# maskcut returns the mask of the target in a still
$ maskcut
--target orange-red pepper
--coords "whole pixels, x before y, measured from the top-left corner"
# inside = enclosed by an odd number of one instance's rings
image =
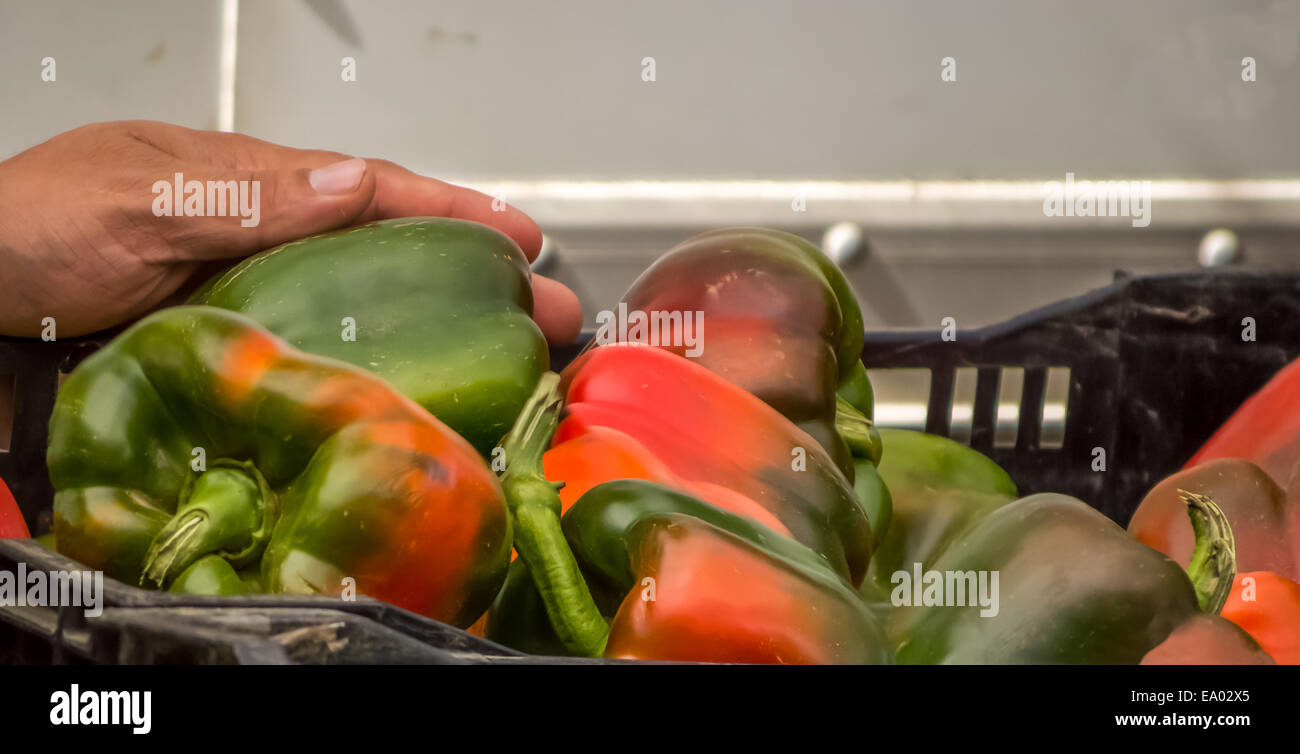
[[[1193,535],[1179,499],[1184,491],[1204,495],[1214,500],[1226,515],[1236,541],[1237,577],[1220,614],[1247,631],[1279,664],[1300,664],[1300,567],[1300,506],[1293,491],[1283,490],[1265,470],[1248,460],[1221,457],[1181,471],[1160,482],[1148,493],[1130,520],[1129,533],[1140,541],[1164,553],[1186,567],[1193,550]]]
[[[1275,573],[1259,571],[1238,574],[1232,591],[1220,614],[1247,631],[1278,664],[1300,664],[1300,583]]]
[[[587,352],[565,370],[561,387],[566,397],[566,413],[554,436],[546,467],[547,478],[565,482],[561,496],[572,501],[602,482],[623,478],[629,457],[641,466],[632,477],[658,481],[766,525],[775,518],[783,532],[822,555],[856,586],[862,579],[872,551],[871,525],[852,487],[825,450],[816,441],[767,404],[700,365],[660,349],[615,344]],[[573,442],[624,459],[619,466],[574,462],[579,450],[565,448]]]
[[[744,495],[719,484],[705,481],[693,481],[679,476],[644,445],[628,434],[603,426],[592,426],[545,452],[543,460],[545,472],[549,479],[566,480],[565,486],[559,490],[563,514],[587,491],[601,483],[618,479],[638,479],[655,482],[690,494],[699,499],[762,524],[779,533],[789,536],[789,531],[776,516]]]
[[[30,535],[22,515],[12,494],[2,479],[0,479],[0,539],[7,538],[26,538]]]
[[[1296,580],[1300,577],[1300,506],[1262,469],[1249,461],[1237,459],[1218,459],[1173,474],[1152,488],[1135,511],[1128,527],[1130,534],[1145,544],[1167,554],[1185,567],[1192,552],[1193,536],[1180,495],[1182,490],[1207,496],[1214,500],[1226,516],[1235,537],[1238,571],[1271,571]]]

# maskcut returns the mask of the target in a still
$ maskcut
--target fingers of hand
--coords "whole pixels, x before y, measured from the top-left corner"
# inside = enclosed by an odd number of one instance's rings
[[[499,230],[514,240],[530,261],[535,258],[541,247],[541,232],[536,223],[524,213],[498,198],[467,188],[419,175],[385,160],[369,160],[369,164],[375,172],[378,183],[373,204],[366,213],[365,219],[416,216],[430,216],[451,217],[479,222]]]
[[[583,319],[581,305],[575,293],[560,282],[534,274],[532,280],[534,303],[533,318],[550,343],[560,345],[572,343],[579,335]]]

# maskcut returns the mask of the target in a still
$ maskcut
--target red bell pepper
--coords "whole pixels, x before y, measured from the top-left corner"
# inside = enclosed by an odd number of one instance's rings
[[[1209,496],[1223,510],[1235,537],[1238,574],[1220,614],[1248,632],[1279,664],[1300,664],[1300,571],[1300,506],[1294,493],[1285,491],[1262,468],[1247,460],[1227,458],[1212,460],[1177,473],[1160,482],[1144,497],[1129,525],[1130,535],[1186,566],[1193,552],[1193,531],[1182,511],[1181,496],[1188,492]],[[1219,648],[1208,655],[1192,653],[1200,664],[1211,663]],[[1207,642],[1193,640],[1189,646],[1197,647]]]
[[[638,479],[655,482],[690,494],[699,499],[762,524],[775,531],[789,536],[789,530],[772,513],[746,496],[724,486],[712,482],[688,480],[679,476],[644,445],[628,434],[604,426],[590,426],[581,433],[547,451],[543,457],[544,471],[548,478],[567,481],[559,491],[563,515],[587,490],[604,482],[619,479]]]
[[[1248,461],[1236,459],[1220,459],[1178,472],[1159,483],[1147,494],[1135,512],[1128,526],[1129,533],[1143,543],[1168,555],[1185,567],[1192,553],[1193,535],[1181,498],[1182,491],[1205,495],[1214,500],[1226,516],[1235,537],[1238,567],[1241,572],[1267,571],[1300,580],[1300,506],[1259,467]]]
[[[9,538],[29,538],[30,534],[22,515],[12,494],[2,479],[0,479],[0,539]]]
[[[1188,536],[1167,516],[1170,491],[1180,487],[1207,494],[1217,500],[1228,515],[1238,540],[1239,575],[1221,615],[1246,629],[1280,664],[1300,664],[1300,541],[1300,480],[1295,475],[1300,466],[1300,359],[1283,368],[1236,411],[1187,463],[1186,470],[1165,480],[1150,493],[1136,512],[1130,528],[1139,539],[1177,558],[1188,550]]]
[[[600,456],[631,455],[645,465],[631,476],[658,481],[792,536],[824,557],[855,586],[861,582],[872,552],[872,529],[853,488],[821,445],[766,403],[700,365],[660,349],[613,343],[586,353],[565,370],[561,387],[566,399],[566,410],[544,464],[547,478],[565,481],[561,499],[576,500],[597,484],[627,476],[627,463],[608,464],[575,458],[601,445]]]

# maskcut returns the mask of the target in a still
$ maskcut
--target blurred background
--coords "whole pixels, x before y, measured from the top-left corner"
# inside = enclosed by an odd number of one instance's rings
[[[945,316],[964,328],[986,324],[1109,283],[1118,268],[1138,273],[1187,269],[1202,264],[1300,265],[1300,96],[1300,4],[1291,0],[1094,0],[1085,4],[1028,0],[873,2],[563,0],[549,3],[391,0],[128,0],[93,2],[0,0],[0,101],[6,103],[0,157],[8,157],[59,132],[92,121],[146,117],[203,129],[229,129],[287,144],[379,157],[502,197],[536,217],[549,239],[544,269],[577,289],[589,314],[610,306],[652,258],[701,229],[741,223],[783,227],[823,244],[839,260],[859,291],[870,328],[937,328]],[[1079,180],[1151,180],[1151,225],[1136,229],[1129,218],[1048,217],[1043,213],[1044,181],[1064,181],[1070,172]],[[41,80],[46,57],[57,60],[57,80]],[[354,61],[355,81],[344,80],[345,57]]]

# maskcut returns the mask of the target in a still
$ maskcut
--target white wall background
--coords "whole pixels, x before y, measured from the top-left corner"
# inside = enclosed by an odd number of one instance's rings
[[[397,159],[438,174],[480,178],[1037,179],[1066,172],[1109,176],[1241,178],[1300,174],[1300,150],[1293,145],[1300,114],[1300,4],[1291,0],[1091,0],[1087,3],[1026,0],[875,2],[557,0],[543,3],[460,0],[245,0],[239,4],[236,129],[269,139]],[[160,118],[199,128],[215,128],[221,0],[78,2],[63,0],[0,1],[0,89],[8,116],[0,135],[0,152],[6,155],[80,122],[127,117]],[[39,61],[47,55],[58,59],[58,83],[40,82]],[[340,57],[358,60],[358,81],[340,82]],[[1258,81],[1241,82],[1241,57],[1257,58]],[[940,60],[956,58],[958,81],[940,82]],[[658,81],[640,79],[642,57],[655,56]]]
[[[358,151],[403,157],[430,169],[475,177],[658,178],[1036,178],[1063,173],[1223,178],[1300,173],[1300,151],[1291,146],[1300,116],[1300,3],[1097,0],[1086,2],[865,2],[807,1],[615,2],[592,0],[534,3],[385,1],[368,3],[246,2],[241,10],[239,127],[276,140],[319,139]],[[354,54],[361,74],[354,85],[339,82],[338,58]],[[1241,58],[1257,58],[1259,81],[1242,83]],[[956,58],[957,82],[940,81],[940,59]],[[656,57],[657,82],[640,80],[642,57]]]
[[[483,188],[509,185],[508,199],[534,215],[560,244],[568,267],[559,274],[583,291],[589,309],[608,304],[650,259],[701,226],[747,222],[783,226],[816,237],[830,220],[864,222],[874,252],[870,262],[848,270],[868,300],[873,325],[929,325],[945,314],[985,323],[1108,281],[1115,266],[1145,271],[1194,265],[1198,237],[1212,223],[1234,223],[1256,262],[1296,264],[1300,209],[1300,4],[1295,0],[929,0],[864,2],[769,0],[554,0],[550,2],[463,0],[241,0],[238,12],[233,126],[263,139],[392,159],[420,171]],[[0,159],[85,121],[151,117],[207,130],[220,125],[222,10],[236,0],[0,0]],[[1032,182],[1062,179],[1067,171],[1084,178],[1194,179],[1207,198],[1156,204],[1150,229],[1044,219]],[[814,198],[805,214],[791,213],[788,191],[803,182],[862,189],[899,181],[902,199]],[[943,198],[915,187],[968,179],[996,192],[1000,181],[1025,181],[1029,200]],[[1263,201],[1232,181],[1290,178],[1281,197]],[[704,179],[744,188],[738,200],[712,194]],[[632,192],[613,202],[575,180]],[[56,57],[58,82],[40,81],[41,59]],[[343,56],[357,59],[357,82],[339,80]],[[956,58],[957,82],[940,81],[940,59]],[[689,182],[695,193],[664,194],[658,181]],[[1241,81],[1241,59],[1257,60],[1257,82]],[[641,60],[654,56],[658,81],[643,83]],[[556,192],[548,180],[569,181],[568,193]]]
[[[162,120],[202,129],[217,129],[218,74],[221,0],[129,0],[117,2],[72,2],[68,0],[0,0],[0,111],[4,116],[0,134],[0,160],[61,132],[89,122],[141,118]],[[41,80],[43,58],[54,57],[57,79],[50,83]]]

